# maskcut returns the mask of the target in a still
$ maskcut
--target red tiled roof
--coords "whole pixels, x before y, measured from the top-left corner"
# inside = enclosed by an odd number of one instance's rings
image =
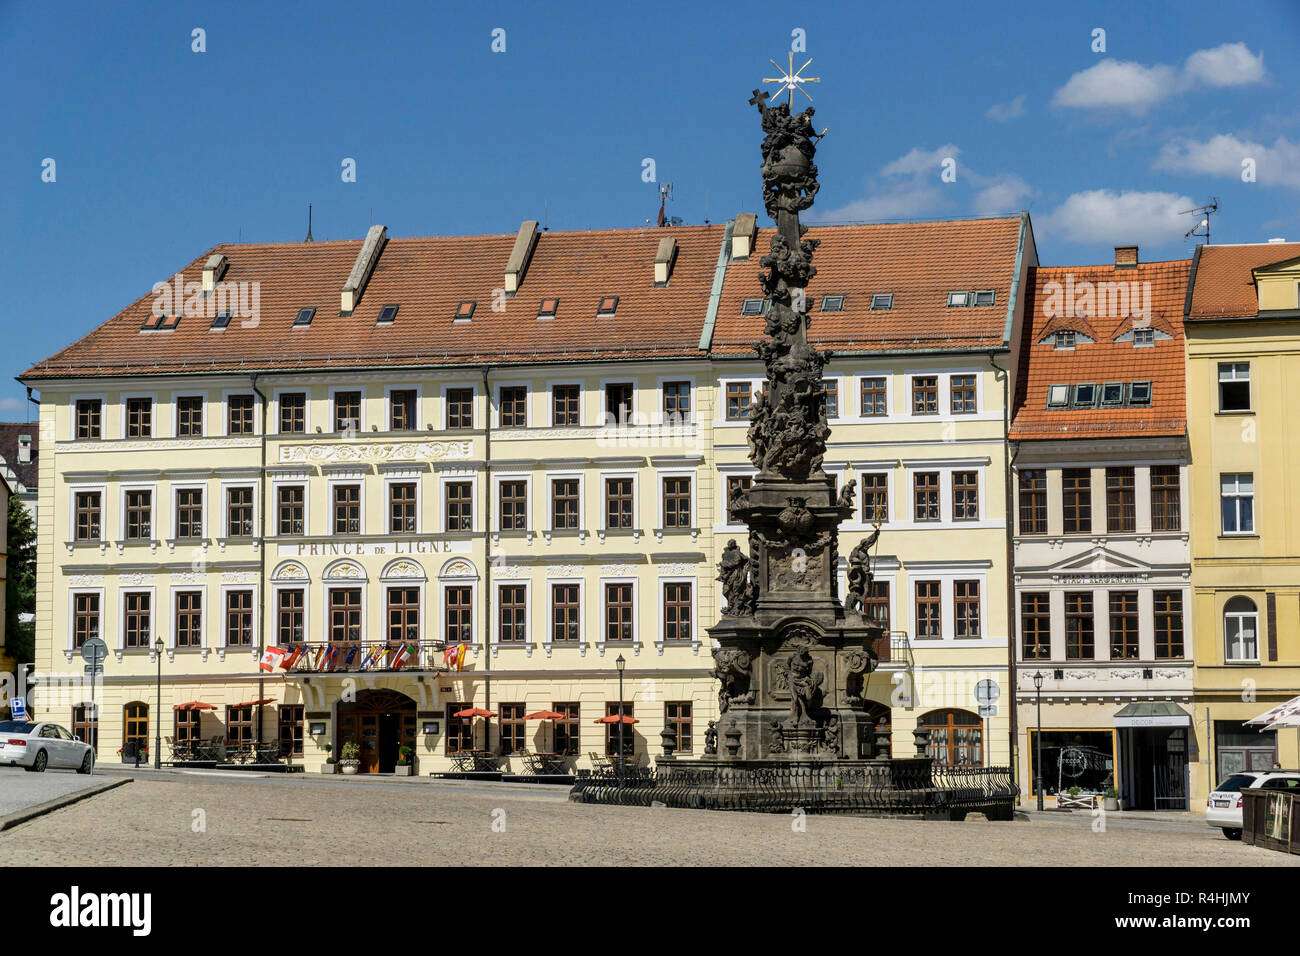
[[[260,323],[247,328],[237,315],[224,331],[211,331],[209,317],[184,316],[173,331],[140,332],[156,298],[152,291],[85,336],[27,371],[22,379],[209,370],[384,366],[513,361],[696,355],[725,227],[716,225],[609,231],[543,232],[539,237],[520,290],[499,313],[491,308],[516,236],[510,235],[389,239],[353,315],[339,317],[340,293],[363,242],[359,240],[282,244],[218,245],[184,267],[183,280],[198,282],[209,254],[225,254],[230,263],[222,283],[260,282]],[[653,269],[658,242],[668,233],[678,241],[678,252],[669,285],[654,289]],[[478,301],[470,324],[451,322],[461,300]],[[538,320],[538,305],[544,296],[560,299],[555,319]],[[597,306],[604,296],[620,296],[615,317],[596,318]],[[399,303],[398,319],[390,325],[375,325],[382,305]],[[317,309],[310,327],[293,329],[294,317],[302,307]]]
[[[1268,265],[1300,257],[1300,243],[1260,243],[1256,244],[1200,246],[1190,306],[1186,316],[1189,321],[1257,316],[1258,304],[1252,270]]]
[[[1144,263],[1134,268],[1095,266],[1038,268],[1031,271],[1024,332],[1020,346],[1020,371],[1010,436],[1014,440],[1182,435],[1185,431],[1185,382],[1182,314],[1191,260]],[[1064,284],[1071,275],[1074,283],[1127,282],[1150,283],[1151,326],[1169,332],[1173,338],[1157,338],[1152,346],[1135,348],[1131,342],[1114,342],[1131,318],[1119,315],[1114,332],[1071,350],[1055,350],[1051,343],[1039,344],[1051,319],[1047,314],[1050,282]],[[1047,408],[1047,396],[1049,385],[1144,381],[1152,381],[1151,407]],[[1110,324],[1109,318],[1092,315],[1094,324],[1103,328]]]
[[[843,351],[882,351],[916,349],[987,349],[1002,346],[1021,220],[1019,216],[994,219],[811,227],[805,237],[821,239],[813,260],[818,272],[807,287],[811,311],[810,340],[815,346]],[[713,339],[713,350],[720,352],[748,352],[752,343],[763,336],[763,319],[741,314],[743,299],[763,297],[759,278],[761,257],[767,253],[773,229],[759,229],[749,259],[729,263]],[[947,307],[948,291],[994,290],[996,303],[990,307]],[[821,297],[827,295],[845,295],[844,312],[821,312]],[[894,293],[893,309],[873,312],[870,308],[873,293]]]

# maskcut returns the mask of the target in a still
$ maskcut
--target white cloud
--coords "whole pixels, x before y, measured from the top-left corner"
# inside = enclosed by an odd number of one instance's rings
[[[1156,169],[1240,179],[1244,160],[1254,160],[1256,182],[1262,185],[1279,185],[1300,190],[1300,144],[1279,136],[1271,147],[1238,138],[1230,134],[1219,134],[1207,140],[1177,139],[1164,145],[1154,163]]]
[[[1141,114],[1162,101],[1199,87],[1216,88],[1247,85],[1262,82],[1266,75],[1262,54],[1253,54],[1244,43],[1236,42],[1191,53],[1181,67],[1167,64],[1144,65],[1138,62],[1107,59],[1072,75],[1053,96],[1052,105],[1100,110],[1117,109]]]
[[[1020,94],[1007,104],[995,104],[986,111],[986,117],[997,122],[1007,122],[1023,115],[1025,111],[1024,106],[1026,99],[1026,94]]]
[[[1033,190],[1022,178],[1013,174],[1007,174],[996,178],[976,193],[973,202],[973,208],[976,215],[989,217],[1003,215],[1017,212],[1024,207],[1024,200],[1032,194]]]
[[[1262,54],[1252,54],[1244,42],[1224,44],[1212,49],[1196,51],[1187,58],[1184,65],[1184,78],[1190,84],[1200,83],[1207,86],[1220,87],[1247,85],[1264,81],[1266,74]]]
[[[1074,193],[1059,206],[1038,220],[1039,231],[1059,235],[1070,241],[1085,243],[1110,243],[1133,242],[1158,245],[1180,239],[1192,221],[1183,212],[1196,204],[1187,196],[1163,192],[1117,191],[1100,189]]]
[[[918,146],[883,166],[875,176],[868,177],[868,196],[830,210],[814,212],[811,221],[869,221],[891,219],[918,219],[969,214],[992,216],[1016,212],[1021,208],[1020,200],[1032,194],[1032,189],[1019,177],[1012,174],[982,175],[959,162],[961,148],[949,143],[933,149]],[[942,178],[946,160],[951,160],[957,179],[949,183]]]

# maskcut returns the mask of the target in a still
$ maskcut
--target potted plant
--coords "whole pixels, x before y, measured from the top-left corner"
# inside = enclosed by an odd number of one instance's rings
[[[1081,787],[1076,785],[1063,792],[1057,794],[1059,809],[1092,809],[1095,803],[1095,795],[1090,793],[1084,793]]]
[[[414,751],[412,747],[408,745],[402,745],[399,749],[397,762],[393,773],[398,776],[409,776],[413,775],[414,769]]]
[[[348,741],[342,747],[340,764],[341,772],[346,775],[357,774],[360,764],[360,746],[354,741]]]
[[[338,766],[335,759],[332,754],[332,744],[327,742],[323,744],[323,748],[327,755],[324,765],[320,768],[322,773],[331,774],[336,774],[338,771]]]
[[[1118,811],[1120,808],[1118,793],[1115,787],[1111,786],[1106,788],[1103,796],[1104,800],[1103,806],[1106,811]]]

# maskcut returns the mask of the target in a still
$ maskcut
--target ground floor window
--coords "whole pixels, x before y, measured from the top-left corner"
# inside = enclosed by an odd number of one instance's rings
[[[177,745],[194,742],[200,739],[200,711],[188,708],[174,711],[174,740]]]
[[[303,749],[304,705],[279,705],[279,731],[280,751],[282,755],[302,755]]]
[[[453,715],[463,710],[469,709],[473,705],[464,703],[447,703],[446,720],[447,731],[445,741],[447,754],[451,755],[474,749],[473,730],[472,718],[458,718]]]
[[[580,751],[580,733],[579,724],[580,708],[577,702],[558,702],[553,704],[553,711],[565,715],[563,719],[557,719],[553,722],[554,730],[554,749],[557,753],[569,755],[578,755]]]
[[[1276,731],[1260,732],[1257,726],[1231,721],[1215,720],[1214,727],[1217,782],[1241,771],[1269,771],[1277,760]],[[1268,705],[1261,705],[1260,710],[1268,710]]]
[[[91,705],[78,705],[73,708],[71,721],[73,734],[91,745],[92,749],[97,752],[98,742],[98,722],[94,715],[94,711]]]
[[[1098,794],[1115,785],[1115,733],[1110,730],[1042,730],[1041,735],[1042,782],[1044,794],[1067,792],[1076,787],[1082,792]],[[1039,732],[1031,727],[1029,734],[1030,787],[1034,788],[1038,778]]]
[[[227,710],[227,743],[237,745],[252,743],[254,739],[253,716],[253,705],[240,704],[242,705],[228,705]]]
[[[961,710],[949,709],[929,713],[921,717],[918,723],[920,727],[929,729],[931,733],[930,742],[927,752],[937,764],[944,766],[981,766],[983,762],[982,737],[983,723],[979,715]]]
[[[526,727],[524,719],[524,704],[520,702],[500,703],[499,718],[499,729],[501,754],[521,753],[526,751]]]
[[[123,707],[123,741],[122,756],[126,759],[134,759],[137,754],[147,749],[149,737],[149,705],[142,702],[130,702]]]
[[[620,724],[622,728],[623,754],[628,756],[635,755],[635,739],[634,724],[625,722],[616,722],[606,724],[606,745],[605,754],[610,755],[619,754]],[[618,702],[606,702],[606,716],[618,716],[620,712]],[[633,703],[624,701],[622,705],[622,714],[624,718],[633,718]]]
[[[666,702],[665,707],[665,720],[667,725],[674,733],[677,753],[687,754],[692,752],[692,703],[688,701],[682,702]]]

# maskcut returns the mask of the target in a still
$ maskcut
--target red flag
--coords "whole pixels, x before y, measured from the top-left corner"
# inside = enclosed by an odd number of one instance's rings
[[[259,662],[259,667],[261,671],[268,672],[272,671],[277,664],[281,663],[286,653],[286,649],[275,646],[267,646]]]

